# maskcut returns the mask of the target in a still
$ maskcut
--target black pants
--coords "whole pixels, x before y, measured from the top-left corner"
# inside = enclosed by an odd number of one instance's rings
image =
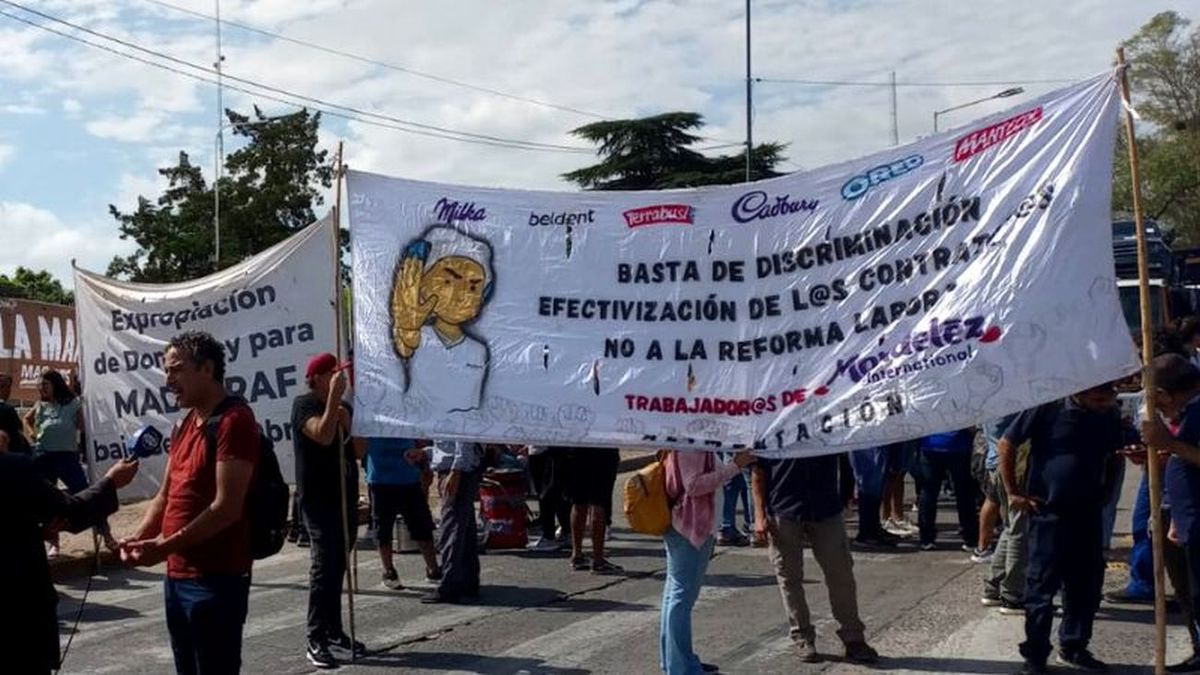
[[[923,450],[919,453],[915,475],[919,495],[918,510],[918,527],[922,544],[935,542],[937,537],[937,502],[945,479],[948,475],[954,487],[959,529],[963,543],[974,547],[978,541],[978,519],[976,509],[976,495],[979,490],[971,475],[971,454],[963,452],[936,452]]]
[[[1063,616],[1059,629],[1059,647],[1065,651],[1086,649],[1092,636],[1094,618],[1100,603],[1105,563],[1102,550],[1101,505],[1098,498],[1094,506],[1065,509],[1043,506],[1041,513],[1031,514],[1027,536],[1029,561],[1027,567],[1025,641],[1020,647],[1020,653],[1028,660],[1044,664],[1051,651],[1050,637],[1055,609],[1052,600],[1061,587],[1063,594]]]
[[[539,518],[538,523],[544,537],[548,539],[555,539],[556,521],[566,534],[570,529],[571,504],[565,497],[563,488],[565,479],[560,450],[551,449],[529,457],[529,468],[539,503]]]
[[[441,595],[454,598],[467,594],[477,594],[480,586],[480,569],[475,502],[478,496],[481,478],[481,470],[461,473],[456,493],[453,499],[442,499],[438,546],[443,574],[439,589]],[[439,475],[439,487],[446,477]]]
[[[1178,546],[1164,539],[1164,556],[1165,564],[1181,608],[1181,613],[1193,645],[1193,653],[1200,654],[1200,626],[1197,621],[1196,610],[1200,605],[1200,541],[1189,541]]]
[[[298,539],[309,539],[301,509],[300,502],[300,496],[298,492],[293,493],[291,508],[291,521],[293,532]]]
[[[344,634],[341,613],[341,602],[347,565],[348,551],[340,521],[341,515],[339,506],[333,505],[316,506],[304,504],[302,509],[311,544],[310,549],[310,582],[307,619],[307,632],[309,640],[321,642],[337,638]],[[348,514],[352,521],[356,520],[357,508],[355,504],[355,509]],[[348,529],[356,540],[357,524]]]

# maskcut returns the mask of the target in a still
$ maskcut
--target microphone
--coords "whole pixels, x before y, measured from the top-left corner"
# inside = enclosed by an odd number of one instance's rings
[[[160,453],[163,442],[163,435],[154,426],[144,425],[127,439],[126,444],[127,457],[138,459],[148,457]]]

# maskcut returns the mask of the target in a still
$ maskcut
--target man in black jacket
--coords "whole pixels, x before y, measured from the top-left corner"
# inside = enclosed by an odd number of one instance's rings
[[[0,541],[5,542],[5,552],[0,558],[0,621],[0,653],[5,654],[4,671],[16,673],[47,673],[59,667],[58,622],[56,608],[58,598],[50,579],[50,571],[43,545],[43,531],[48,527],[78,532],[95,525],[118,508],[117,489],[130,484],[138,469],[137,461],[123,460],[113,465],[102,479],[72,496],[62,492],[41,477],[29,457],[8,452],[10,441],[6,433],[0,431]]]
[[[0,432],[7,434],[8,438],[9,451],[21,454],[31,454],[31,449],[23,434],[23,426],[17,411],[7,402],[11,396],[13,381],[11,375],[0,373]]]

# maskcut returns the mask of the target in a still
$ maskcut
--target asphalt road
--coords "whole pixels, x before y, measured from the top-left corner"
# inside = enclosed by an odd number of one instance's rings
[[[418,555],[400,556],[398,566],[408,589],[390,592],[379,584],[380,565],[365,539],[358,556],[361,591],[356,598],[356,631],[372,653],[342,671],[371,672],[596,673],[658,673],[658,610],[664,564],[661,543],[618,527],[611,557],[628,570],[624,576],[597,576],[570,570],[564,554],[538,554],[522,551],[490,551],[483,559],[484,596],[473,605],[420,605],[416,598],[426,588]],[[951,546],[952,525],[944,523],[945,551],[919,552],[911,544],[890,552],[855,552],[860,605],[870,640],[885,657],[877,669],[895,672],[1002,673],[1015,671],[1023,621],[983,608],[978,601],[980,568]],[[718,549],[694,617],[694,638],[701,657],[731,673],[864,672],[842,661],[819,568],[808,558],[808,598],[818,625],[818,648],[831,658],[819,665],[800,664],[791,649],[780,596],[763,549]],[[120,570],[92,579],[92,588],[62,672],[162,673],[171,671],[171,656],[162,611],[161,570]],[[243,653],[245,673],[312,673],[303,653],[308,552],[289,545],[281,554],[256,565]],[[1104,605],[1096,629],[1093,651],[1123,672],[1152,672],[1152,615],[1146,607]],[[87,579],[60,585],[64,643],[68,637]],[[1168,661],[1182,658],[1186,647],[1181,628],[1171,628]],[[1109,589],[1123,584],[1124,572],[1114,565],[1107,578]],[[1128,532],[1128,511],[1121,511],[1118,532]],[[1133,474],[1127,480],[1125,504],[1132,504]],[[941,512],[944,520],[951,517],[948,503]]]

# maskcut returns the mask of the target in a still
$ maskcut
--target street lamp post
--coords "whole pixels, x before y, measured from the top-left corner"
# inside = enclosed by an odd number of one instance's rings
[[[992,95],[948,108],[941,110],[934,111],[933,116],[933,132],[938,133],[938,120],[941,115],[992,100],[1018,95],[1024,92],[1023,87],[1015,87],[1004,90]]]

